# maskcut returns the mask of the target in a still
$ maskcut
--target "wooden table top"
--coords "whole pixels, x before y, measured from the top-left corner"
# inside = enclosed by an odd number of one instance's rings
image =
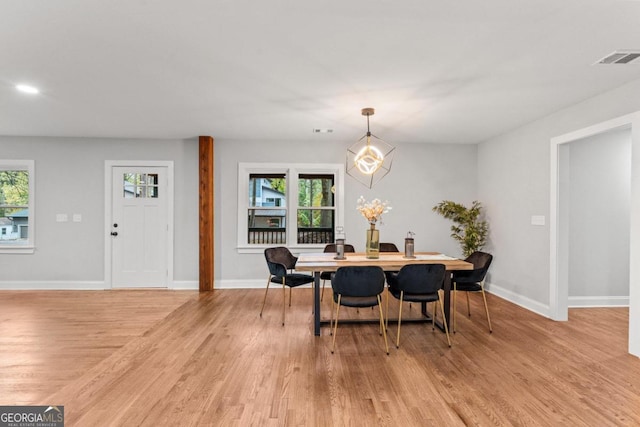
[[[367,259],[365,253],[346,253],[344,260],[335,260],[336,253],[304,253],[299,256],[295,269],[299,271],[336,271],[339,267],[350,266],[379,266],[387,271],[396,271],[408,264],[444,264],[449,271],[458,270],[472,270],[474,264],[436,252],[421,252],[415,254],[416,258],[404,258],[404,253],[386,252],[380,253],[379,259]]]

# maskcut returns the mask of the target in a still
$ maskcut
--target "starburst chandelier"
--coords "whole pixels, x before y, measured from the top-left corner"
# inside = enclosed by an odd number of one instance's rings
[[[362,108],[362,115],[367,116],[367,133],[347,150],[347,159],[346,170],[347,174],[353,177],[363,184],[370,188],[378,182],[390,171],[393,158],[393,152],[395,148],[374,135],[370,131],[369,117],[375,113],[374,108]]]

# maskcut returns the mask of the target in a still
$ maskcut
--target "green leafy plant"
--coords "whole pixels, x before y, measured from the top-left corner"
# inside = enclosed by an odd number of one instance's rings
[[[451,237],[458,241],[461,246],[463,254],[466,257],[472,253],[481,249],[485,245],[488,233],[488,222],[480,219],[482,212],[481,202],[473,201],[472,206],[468,208],[461,204],[452,201],[444,200],[432,208],[433,211],[454,222],[455,224],[451,226]]]

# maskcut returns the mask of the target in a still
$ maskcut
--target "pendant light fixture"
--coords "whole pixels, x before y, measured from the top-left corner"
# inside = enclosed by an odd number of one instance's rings
[[[395,148],[374,135],[370,132],[369,117],[375,113],[374,108],[362,108],[362,115],[367,116],[367,133],[347,150],[347,159],[346,170],[347,174],[355,178],[360,182],[370,188],[384,177],[390,170],[393,158],[393,152]]]

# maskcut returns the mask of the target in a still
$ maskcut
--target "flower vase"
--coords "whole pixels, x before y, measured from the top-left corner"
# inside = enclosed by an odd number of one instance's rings
[[[370,229],[367,230],[366,241],[366,247],[365,245],[366,253],[366,258],[371,259],[378,259],[379,257],[380,240],[379,239],[379,231],[375,227],[375,223],[370,223]]]

